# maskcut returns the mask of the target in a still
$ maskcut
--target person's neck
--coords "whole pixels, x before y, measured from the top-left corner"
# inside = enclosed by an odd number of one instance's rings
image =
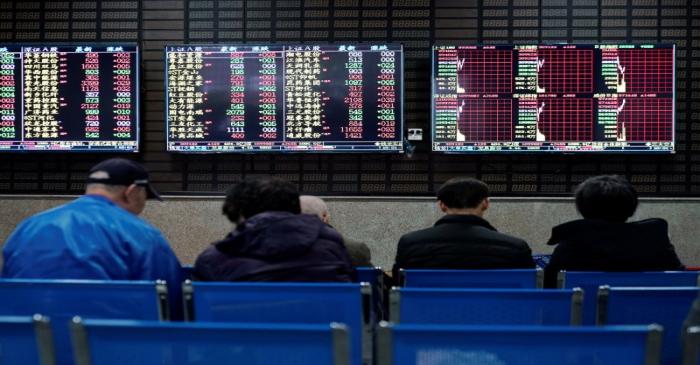
[[[448,215],[472,215],[477,216],[483,218],[484,211],[480,209],[476,208],[459,209],[449,208],[443,212]]]

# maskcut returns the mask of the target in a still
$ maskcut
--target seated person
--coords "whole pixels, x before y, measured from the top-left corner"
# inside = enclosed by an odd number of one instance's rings
[[[534,268],[531,249],[524,240],[500,233],[483,218],[484,213],[489,207],[489,191],[486,184],[473,178],[453,178],[443,184],[437,194],[438,206],[446,215],[437,221],[433,227],[409,233],[401,237],[399,242],[393,271],[396,279],[399,268],[469,269],[501,269]]]
[[[324,223],[330,226],[330,212],[325,202],[320,197],[309,195],[300,195],[301,212],[304,214],[309,214],[318,216]],[[345,237],[343,237],[345,246],[351,258],[353,265],[357,267],[362,266],[372,266],[371,261],[371,254],[369,248],[365,243]]]
[[[299,192],[292,183],[273,178],[247,179],[232,187],[227,194],[222,212],[236,225],[235,229],[222,240],[214,243],[199,255],[194,265],[193,276],[196,280],[211,281],[288,281],[319,282],[328,281],[349,282],[353,280],[354,272],[349,257],[339,233],[325,224],[315,216],[300,214]]]
[[[614,175],[608,175],[589,178],[579,185],[575,192],[576,208],[583,218],[562,224],[553,228],[548,244],[557,245],[545,270],[545,287],[556,287],[557,274],[560,270],[579,271],[644,271],[683,270],[684,268],[677,256],[668,236],[668,225],[665,220],[657,218],[625,223],[635,212],[638,204],[637,193],[633,186],[623,177]]]
[[[4,263],[2,270],[2,278],[52,279],[141,280],[154,280],[161,279],[167,281],[173,320],[181,318],[181,270],[179,261],[166,240],[159,230],[138,216],[144,209],[147,198],[161,199],[149,183],[147,171],[138,163],[120,158],[112,158],[95,165],[88,174],[85,195],[71,202],[35,215],[21,222],[7,240],[3,249]]]

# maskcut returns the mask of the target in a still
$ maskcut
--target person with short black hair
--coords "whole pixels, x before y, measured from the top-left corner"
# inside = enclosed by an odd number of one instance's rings
[[[287,281],[320,282],[329,281],[350,282],[355,274],[339,233],[314,216],[301,214],[298,189],[292,183],[276,178],[248,178],[233,186],[228,192],[222,211],[237,227],[222,240],[214,243],[199,255],[194,265],[193,278],[204,281]]]
[[[402,236],[399,242],[393,271],[396,279],[399,268],[472,269],[501,269],[534,268],[531,249],[525,241],[499,232],[482,217],[490,205],[488,185],[476,179],[459,177],[451,179],[444,183],[437,192],[438,206],[446,215],[436,222],[433,227],[409,233]]]
[[[627,179],[618,175],[604,175],[588,178],[575,189],[576,208],[583,218],[565,223],[554,227],[547,245],[557,245],[545,270],[545,287],[556,287],[557,275],[560,270],[579,271],[642,271],[683,270],[684,267],[678,258],[668,235],[668,224],[664,219],[654,218],[625,223],[635,213],[638,203],[637,192]]]

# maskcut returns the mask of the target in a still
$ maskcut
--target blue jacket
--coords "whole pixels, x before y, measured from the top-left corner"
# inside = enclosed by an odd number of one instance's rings
[[[103,197],[94,195],[85,195],[69,203],[35,215],[21,222],[7,240],[3,250],[4,264],[2,270],[2,278],[29,278],[119,280],[165,280],[168,284],[172,318],[181,318],[181,265],[164,237],[155,227]]]
[[[215,243],[200,254],[195,263],[193,275],[196,279],[206,281],[285,281],[318,282],[328,281],[349,282],[353,280],[355,273],[340,234],[315,216],[274,211],[269,211],[255,215],[237,226],[235,230],[222,240]]]

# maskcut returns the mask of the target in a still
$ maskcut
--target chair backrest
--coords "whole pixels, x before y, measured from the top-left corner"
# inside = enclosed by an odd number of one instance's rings
[[[700,327],[696,326],[688,327],[684,335],[683,354],[682,365],[696,365],[700,364]]]
[[[690,310],[692,304],[700,292],[699,287],[669,287],[627,288],[602,286],[598,293],[598,300],[597,323],[601,325],[625,325],[630,324],[641,325],[655,323],[664,327],[662,359],[663,364],[677,364],[681,362],[682,344],[681,334],[683,322]]]
[[[532,289],[499,289],[407,288],[393,288],[390,295],[390,320],[395,323],[427,324],[504,324],[558,325],[581,324],[581,307],[584,293],[579,289],[544,290]]]
[[[357,278],[356,282],[360,283],[365,282],[371,286],[372,292],[372,323],[376,323],[383,318],[383,309],[385,285],[384,280],[384,274],[381,267],[357,267],[356,270],[357,274]]]
[[[335,322],[347,325],[351,341],[351,364],[360,364],[362,360],[369,361],[371,357],[371,327],[369,306],[371,302],[371,289],[368,283],[327,283],[215,282],[185,282],[183,288],[187,320],[223,322],[307,323],[325,324]]]
[[[512,364],[525,365],[633,365],[658,365],[662,329],[658,326],[612,326],[608,327],[578,326],[507,326],[499,325],[469,326],[388,324],[382,322],[378,329],[378,365],[405,364],[465,364],[498,365]]]
[[[583,311],[583,325],[593,325],[596,321],[596,300],[595,293],[597,293],[598,287],[604,285],[620,287],[660,287],[683,286],[698,286],[698,272],[675,271],[657,272],[583,272],[561,271],[558,275],[558,288],[570,288],[579,287],[583,289],[585,293],[590,293],[584,298]]]
[[[399,270],[399,281],[401,286],[408,287],[481,288],[541,288],[543,281],[543,270],[538,268],[536,269],[518,269],[496,270],[448,270],[404,269]]]
[[[339,324],[296,324],[212,323],[109,320],[81,320],[77,317],[72,326],[76,365],[152,365],[157,364],[182,365],[239,364],[270,365],[288,364],[295,365],[319,364],[324,365],[347,365],[349,361],[349,341],[346,326]]]
[[[69,335],[68,324],[73,316],[79,315],[88,318],[133,319],[160,320],[166,313],[163,302],[167,303],[167,289],[164,282],[136,281],[59,280],[31,279],[1,279],[0,286],[0,315],[18,315],[30,316],[36,313],[40,313],[51,318],[51,325],[54,335],[55,348],[63,350],[57,352],[57,364],[73,364]]]
[[[37,314],[33,316],[0,316],[0,364],[45,365],[55,365],[55,355],[49,318]]]

